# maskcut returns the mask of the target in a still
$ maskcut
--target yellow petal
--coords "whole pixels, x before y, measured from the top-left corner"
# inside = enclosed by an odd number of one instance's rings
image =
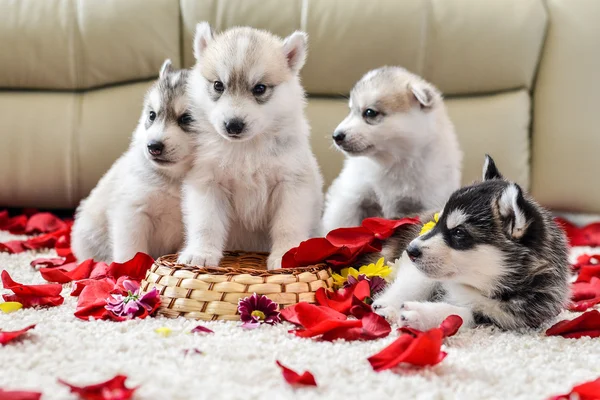
[[[343,286],[347,280],[348,279],[336,273],[333,273],[332,276],[335,285],[338,286]]]
[[[173,330],[167,327],[161,327],[156,329],[155,328],[155,332],[160,335],[164,337],[167,337],[171,335],[172,331]]]
[[[348,272],[349,268],[342,268],[340,272],[341,276],[345,279],[347,279],[348,275]]]
[[[359,274],[359,272],[354,268],[349,268],[348,271],[347,275],[349,276],[353,276],[354,278],[358,278]]]
[[[384,263],[384,259],[382,256],[377,262],[375,266],[377,269],[381,269],[383,267]]]
[[[435,213],[434,216],[434,220],[436,223],[439,222],[439,213]]]
[[[24,307],[21,303],[17,302],[2,302],[4,303],[0,303],[0,310],[5,313],[11,313],[19,310]]]

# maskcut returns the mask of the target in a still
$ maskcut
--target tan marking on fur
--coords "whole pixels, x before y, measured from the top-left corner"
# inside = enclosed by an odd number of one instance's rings
[[[411,102],[409,96],[407,92],[401,92],[397,93],[390,93],[383,96],[377,101],[376,106],[378,110],[387,114],[394,113],[398,113],[407,112],[412,108]]]

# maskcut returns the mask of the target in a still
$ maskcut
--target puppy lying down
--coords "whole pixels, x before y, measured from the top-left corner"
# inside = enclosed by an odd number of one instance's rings
[[[504,179],[497,169],[493,160],[488,155],[484,166],[483,181],[460,189],[453,193],[441,211],[438,222],[432,229],[411,241],[402,257],[396,279],[375,301],[373,306],[379,314],[400,325],[425,330],[438,326],[448,315],[458,315],[464,320],[463,329],[480,324],[493,324],[503,329],[537,328],[550,321],[560,313],[568,300],[569,272],[567,243],[563,233],[550,214],[523,191],[518,184]],[[407,238],[393,238],[384,247],[384,252],[398,251],[393,259],[399,258]]]

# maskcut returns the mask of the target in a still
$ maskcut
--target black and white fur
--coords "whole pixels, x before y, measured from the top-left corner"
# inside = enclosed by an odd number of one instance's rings
[[[338,126],[333,135],[334,143],[347,157],[342,171],[332,184],[327,194],[323,222],[324,234],[338,227],[358,226],[366,217],[394,218],[413,215],[433,209],[439,209],[452,192],[460,187],[462,155],[454,129],[446,109],[441,93],[430,83],[400,67],[383,67],[366,73],[351,91],[349,103],[350,113]]]
[[[225,250],[271,251],[267,263],[269,269],[280,268],[283,254],[318,232],[322,208],[322,178],[309,142],[309,126],[305,116],[305,95],[298,75],[304,64],[307,44],[305,32],[296,32],[284,39],[267,32],[246,27],[234,28],[214,36],[208,22],[197,24],[194,46],[196,61],[190,80],[190,90],[195,116],[206,127],[197,145],[195,164],[185,180],[183,205],[186,229],[186,244],[179,257],[179,263],[217,266]]]
[[[465,329],[480,323],[490,323],[504,329],[538,328],[551,320],[561,312],[569,298],[569,273],[567,244],[563,232],[555,223],[551,215],[531,198],[515,183],[505,180],[498,171],[492,159],[488,156],[484,165],[483,181],[460,189],[453,193],[440,214],[439,221],[431,231],[413,240],[404,254],[395,281],[374,303],[377,312],[402,325],[424,330],[438,326],[447,316],[455,314],[463,318]]]
[[[75,256],[80,260],[92,258],[98,261],[121,262],[129,260],[138,252],[144,252],[155,258],[178,251],[183,243],[183,227],[180,202],[181,180],[190,168],[193,160],[193,149],[197,131],[190,112],[186,89],[189,71],[185,70],[173,70],[171,60],[166,60],[160,71],[159,78],[146,94],[143,110],[129,148],[112,166],[89,195],[78,207],[72,233],[72,246]]]

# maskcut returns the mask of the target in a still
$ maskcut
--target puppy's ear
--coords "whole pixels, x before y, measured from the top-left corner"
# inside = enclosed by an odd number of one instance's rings
[[[159,77],[160,79],[164,78],[167,74],[173,72],[173,70],[172,63],[170,59],[166,59],[168,60],[165,60],[161,68],[159,73]]]
[[[432,90],[427,85],[422,82],[409,82],[407,85],[408,92],[412,95],[414,101],[418,102],[422,109],[428,109],[432,107],[434,103],[435,96]]]
[[[493,159],[486,153],[483,168],[483,181],[491,180],[496,179],[502,180],[505,178],[501,174],[497,168]]]
[[[194,55],[196,60],[200,61],[203,53],[208,45],[213,39],[212,30],[208,22],[199,22],[196,26],[194,41]]]
[[[304,32],[300,31],[296,31],[286,38],[284,40],[283,50],[287,60],[289,68],[295,73],[298,73],[303,66],[305,62],[307,50],[307,45],[308,35]]]
[[[502,193],[497,203],[499,212],[503,227],[508,236],[514,239],[520,239],[525,233],[531,222],[531,220],[527,214],[526,206],[527,204],[521,188],[516,183],[511,183]]]

